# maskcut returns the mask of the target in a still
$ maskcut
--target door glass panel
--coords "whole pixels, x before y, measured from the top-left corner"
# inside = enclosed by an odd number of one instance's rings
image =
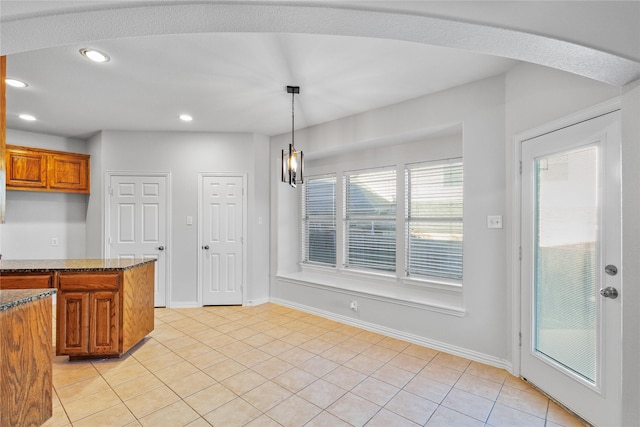
[[[590,382],[595,384],[598,355],[598,301],[596,297],[599,278],[597,258],[599,249],[598,146],[589,146],[570,151],[535,159],[536,188],[535,215],[535,279],[534,296],[535,300],[534,347],[536,352],[574,372]]]

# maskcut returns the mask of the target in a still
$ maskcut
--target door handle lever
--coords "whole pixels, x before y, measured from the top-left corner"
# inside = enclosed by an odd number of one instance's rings
[[[607,298],[616,299],[618,296],[618,292],[616,288],[610,286],[600,290],[600,294],[604,297]]]

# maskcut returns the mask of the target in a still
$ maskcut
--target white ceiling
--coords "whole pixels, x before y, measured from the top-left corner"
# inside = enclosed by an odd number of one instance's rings
[[[7,75],[26,81],[30,86],[24,89],[7,88],[7,127],[83,139],[103,129],[159,131],[212,131],[253,132],[272,135],[290,131],[290,99],[285,85],[301,85],[301,94],[296,97],[296,128],[306,127],[402,101],[504,72],[522,60],[563,70],[614,85],[624,85],[640,77],[640,1],[444,1],[351,1],[295,0],[284,2],[265,0],[211,0],[206,2],[187,0],[93,0],[59,1],[1,0],[0,5],[0,54],[7,55]],[[99,48],[113,58],[107,65],[88,62],[77,53],[83,47]],[[28,123],[16,118],[21,112],[35,115],[39,120]],[[193,122],[183,123],[176,118],[182,112],[195,116]],[[95,41],[75,45],[80,39]]]
[[[286,93],[286,85],[301,86],[301,94],[296,96],[296,128],[306,127],[413,98],[501,73],[513,65],[515,61],[452,49],[400,41],[355,37],[297,34],[216,33],[142,37],[79,44],[9,55],[7,61],[7,76],[28,82],[29,87],[22,89],[7,87],[7,128],[83,138],[101,130],[188,131],[251,132],[269,135],[287,132],[291,127],[291,96]],[[102,64],[90,62],[78,53],[84,47],[96,48],[108,54],[112,61]],[[39,118],[36,122],[25,122],[16,116],[27,112]],[[190,113],[195,119],[185,124],[176,118],[179,113]]]

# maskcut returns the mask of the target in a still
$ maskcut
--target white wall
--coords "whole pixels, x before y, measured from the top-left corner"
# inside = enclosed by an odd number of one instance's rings
[[[200,251],[198,244],[198,172],[215,172],[246,173],[248,178],[248,234],[245,241],[248,246],[247,301],[265,301],[268,297],[268,256],[269,190],[266,175],[268,168],[268,139],[251,134],[103,131],[99,138],[94,138],[89,142],[91,150],[101,163],[103,178],[107,172],[169,172],[171,177],[171,210],[170,237],[166,247],[171,261],[170,292],[171,298],[170,305],[191,306],[197,303],[197,261]],[[104,184],[93,186],[87,221],[92,227],[87,232],[97,240],[104,232],[102,219],[96,218],[103,213]],[[186,225],[186,216],[193,216],[193,225]],[[258,223],[262,216],[262,224]]]
[[[80,194],[53,193],[7,190],[6,221],[0,227],[0,235],[3,259],[55,259],[85,257],[85,224],[88,196]],[[86,144],[80,140],[7,129],[7,144],[63,151],[86,153]],[[54,238],[58,240],[58,246],[51,246]]]
[[[298,249],[295,253],[288,248],[299,248],[299,224],[298,217],[299,193],[276,181],[278,172],[276,159],[290,136],[284,135],[272,138],[272,192],[278,204],[272,208],[272,251],[278,254],[272,269],[271,294],[274,299],[314,311],[338,316],[365,325],[373,325],[381,329],[499,366],[509,366],[506,323],[508,305],[505,296],[507,288],[504,263],[506,246],[504,230],[486,229],[486,215],[505,215],[504,76],[499,76],[467,85],[303,130],[296,133],[296,147],[304,150],[306,156],[322,155],[342,148],[407,140],[461,124],[463,136],[465,187],[464,272],[463,295],[464,317],[442,313],[420,304],[404,303],[324,286],[314,286],[280,278],[276,275],[296,269],[300,257]],[[349,301],[355,297],[359,298],[359,312],[349,311]]]

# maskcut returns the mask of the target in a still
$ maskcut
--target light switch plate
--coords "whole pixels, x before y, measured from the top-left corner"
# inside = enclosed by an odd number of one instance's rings
[[[487,228],[502,229],[503,227],[502,219],[503,219],[501,215],[491,215],[487,216]]]

